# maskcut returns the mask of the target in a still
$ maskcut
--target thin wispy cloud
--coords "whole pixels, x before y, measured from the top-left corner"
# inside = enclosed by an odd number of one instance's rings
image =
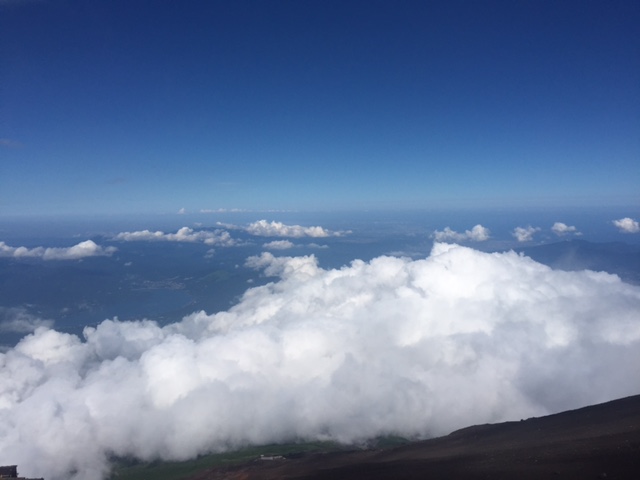
[[[274,250],[281,250],[290,249],[296,246],[294,243],[288,240],[276,240],[263,244],[263,247],[267,249]]]
[[[627,217],[616,220],[613,220],[613,224],[617,227],[620,232],[625,233],[636,233],[640,232],[640,223],[632,218]]]
[[[30,313],[26,309],[19,307],[14,307],[10,308],[4,307],[0,307],[0,332],[25,333],[30,333],[41,327],[52,328],[54,323],[53,320],[46,319],[42,319]]]
[[[537,416],[634,394],[640,389],[640,371],[628,366],[640,364],[640,289],[606,273],[555,271],[515,252],[489,254],[454,245],[436,244],[427,259],[379,257],[367,262],[357,260],[339,269],[321,269],[314,256],[280,257],[267,253],[249,259],[246,264],[278,278],[273,282],[248,290],[235,307],[211,315],[200,311],[164,328],[152,321],[122,322],[110,319],[84,331],[84,339],[41,327],[0,357],[0,462],[21,464],[21,472],[29,477],[46,471],[47,480],[97,480],[107,476],[108,462],[113,455],[146,460],[183,460],[200,454],[253,444],[267,444],[295,439],[320,439],[354,443],[386,433],[420,438],[444,434],[462,426]]]

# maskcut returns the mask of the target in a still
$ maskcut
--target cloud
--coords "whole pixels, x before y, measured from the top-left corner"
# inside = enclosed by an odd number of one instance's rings
[[[247,212],[248,210],[237,208],[233,208],[229,209],[225,208],[219,208],[217,209],[202,209],[201,208],[200,213],[232,213]]]
[[[625,233],[636,233],[640,232],[640,223],[632,218],[626,217],[621,219],[615,220],[612,223],[618,228],[620,232]]]
[[[559,236],[563,236],[568,234],[572,234],[578,236],[582,235],[582,233],[578,231],[575,226],[569,226],[561,222],[555,222],[551,229],[555,234]]]
[[[526,226],[528,227],[516,227],[512,233],[513,236],[520,242],[527,242],[532,240],[533,236],[536,232],[541,231],[539,227]]]
[[[269,222],[263,219],[250,224],[246,227],[246,231],[253,235],[260,236],[264,236],[295,237],[293,238],[308,237],[319,238],[333,236],[340,236],[343,232],[332,232],[319,226],[304,227],[299,225],[288,225],[275,221]]]
[[[40,327],[44,327],[51,328],[54,323],[52,320],[47,320],[41,319],[36,316],[29,313],[24,308],[14,307],[9,308],[5,307],[0,307],[0,332],[29,333]]]
[[[186,209],[183,207],[178,210],[177,214],[186,214]]]
[[[454,242],[475,241],[487,241],[490,237],[490,230],[479,224],[468,230],[463,233],[458,233],[447,226],[443,231],[435,230],[433,236],[437,242],[454,241]]]
[[[263,244],[263,248],[270,249],[280,250],[289,249],[295,247],[295,244],[288,240],[276,240]]]
[[[153,232],[148,230],[129,232],[122,232],[116,235],[113,239],[125,241],[156,241],[193,242],[201,242],[208,245],[231,246],[236,245],[235,241],[227,231],[219,229],[212,231],[205,230],[197,231],[185,226],[181,228],[175,233],[165,233],[161,231],[157,231]]]
[[[112,246],[108,247],[101,247],[91,240],[87,240],[71,247],[51,247],[47,248],[43,247],[28,248],[23,246],[19,247],[13,247],[8,245],[4,242],[0,242],[0,257],[27,258],[41,258],[44,260],[73,260],[96,256],[111,256],[118,249]]]
[[[152,321],[122,322],[112,319],[84,331],[84,339],[42,327],[0,356],[0,464],[19,464],[25,476],[46,475],[48,480],[96,480],[106,475],[108,458],[113,455],[144,459],[180,460],[217,450],[298,439],[331,439],[350,443],[383,434],[423,437],[444,434],[462,426],[537,416],[637,393],[640,388],[640,370],[628,366],[640,364],[640,289],[606,273],[555,271],[515,252],[486,254],[466,247],[436,243],[430,256],[420,260],[380,256],[368,262],[357,260],[339,269],[322,269],[314,256],[277,257],[267,252],[247,260],[247,265],[275,278],[271,283],[249,289],[234,307],[212,315],[200,311],[164,328]]]

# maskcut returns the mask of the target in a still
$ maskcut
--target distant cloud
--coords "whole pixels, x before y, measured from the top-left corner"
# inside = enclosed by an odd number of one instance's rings
[[[286,225],[280,222],[275,221],[269,222],[266,220],[260,220],[250,224],[246,229],[247,232],[253,235],[260,236],[268,236],[291,237],[297,238],[304,237],[311,237],[318,238],[338,235],[337,233],[333,233],[319,226],[305,227],[298,225]]]
[[[309,243],[310,244],[306,245],[307,247],[321,249],[328,249],[329,247],[329,246],[325,244]]]
[[[640,223],[632,218],[626,217],[621,219],[615,220],[612,223],[618,228],[620,232],[625,233],[636,233],[640,232]]]
[[[228,208],[219,208],[217,209],[202,209],[201,208],[200,213],[237,213],[244,212],[248,211],[248,210],[236,208],[226,209]]]
[[[227,231],[218,229],[212,231],[204,230],[196,231],[186,226],[181,228],[175,233],[165,233],[161,231],[157,231],[153,232],[148,230],[129,232],[123,232],[116,235],[113,239],[125,241],[159,241],[188,242],[195,243],[200,242],[208,245],[231,246],[235,245],[235,241]]]
[[[572,234],[578,236],[582,235],[582,233],[578,231],[575,226],[569,226],[564,223],[560,222],[555,222],[551,229],[556,235],[561,236]]]
[[[281,222],[273,221],[269,222],[263,219],[258,221],[251,223],[245,227],[230,224],[218,223],[218,225],[231,229],[243,230],[250,234],[255,236],[272,237],[281,237],[300,238],[304,237],[319,238],[323,238],[333,236],[342,236],[351,232],[345,231],[331,231],[319,226],[306,227],[298,225],[287,225]]]
[[[73,260],[96,256],[111,256],[118,249],[112,246],[104,248],[98,245],[91,240],[87,240],[71,247],[64,248],[64,247],[47,248],[43,247],[28,248],[23,246],[19,247],[13,247],[8,245],[4,242],[0,242],[0,257],[27,258],[41,258],[44,260]]]
[[[445,227],[443,231],[434,230],[433,236],[436,241],[441,242],[452,241],[456,242],[473,241],[479,242],[488,240],[490,237],[490,230],[479,224],[468,230],[463,233],[459,233],[453,230],[449,226]]]
[[[269,249],[277,250],[281,250],[293,248],[295,244],[288,240],[277,240],[263,244],[263,247]]]
[[[535,233],[541,230],[539,227],[526,226],[528,227],[516,227],[512,233],[513,236],[520,242],[527,242],[532,240]]]
[[[13,308],[0,307],[0,332],[22,333],[21,334],[33,332],[37,328],[42,327],[51,328],[54,323],[52,320],[47,320],[41,319],[27,312],[24,308],[12,307]]]
[[[181,214],[186,214],[186,209],[184,208],[180,208],[177,213],[183,215]]]

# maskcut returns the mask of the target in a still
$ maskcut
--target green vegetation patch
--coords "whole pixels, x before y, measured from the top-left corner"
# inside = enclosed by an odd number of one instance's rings
[[[115,459],[112,464],[113,468],[110,480],[179,480],[190,476],[209,468],[247,463],[257,459],[262,455],[269,456],[296,456],[307,453],[336,451],[346,449],[343,445],[333,442],[308,442],[302,443],[279,444],[247,448],[230,452],[204,455],[192,460],[181,462],[169,462],[157,461],[146,463],[132,461],[125,459]]]

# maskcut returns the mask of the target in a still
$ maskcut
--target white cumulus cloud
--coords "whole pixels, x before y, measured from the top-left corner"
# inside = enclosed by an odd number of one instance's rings
[[[112,246],[106,247],[99,246],[93,240],[87,240],[70,247],[40,247],[28,248],[23,246],[17,247],[8,246],[5,242],[0,242],[0,257],[27,258],[41,258],[44,260],[73,260],[96,256],[109,256],[116,252],[117,248]]]
[[[528,227],[516,227],[512,233],[513,236],[520,242],[527,242],[532,240],[533,236],[536,232],[541,231],[539,227],[526,226]]]
[[[559,236],[563,236],[568,234],[572,234],[577,236],[581,236],[581,232],[579,232],[575,226],[569,226],[564,223],[560,222],[555,222],[551,229],[555,234]]]
[[[287,225],[281,222],[273,221],[269,222],[263,219],[252,223],[246,227],[246,231],[252,235],[261,236],[273,236],[298,238],[303,237],[310,237],[319,238],[333,236],[339,236],[342,232],[332,232],[319,226],[306,227],[298,225]]]
[[[453,230],[449,226],[445,227],[443,231],[434,230],[433,237],[438,242],[442,242],[451,241],[455,242],[476,241],[487,241],[490,237],[490,230],[482,225],[478,224],[470,230],[467,230],[463,233],[459,233]]]
[[[621,219],[615,220],[612,222],[621,232],[626,233],[636,233],[640,232],[640,223],[632,218],[626,217]]]
[[[557,271],[515,253],[484,253],[465,247],[436,243],[428,259],[379,257],[367,262],[357,260],[339,269],[322,269],[314,256],[276,257],[268,252],[247,260],[247,265],[274,276],[273,282],[249,289],[233,308],[213,314],[198,311],[164,328],[151,321],[125,322],[110,319],[84,331],[84,339],[42,327],[0,356],[0,464],[19,464],[24,476],[46,475],[47,480],[76,479],[97,480],[105,475],[109,456],[177,460],[248,444],[264,444],[295,439],[333,439],[350,443],[383,434],[423,437],[444,434],[462,426],[536,416],[634,394],[640,389],[640,358],[640,289],[606,273]]]
[[[276,240],[263,244],[263,247],[267,249],[278,250],[283,250],[292,248],[296,245],[294,243],[288,240]]]
[[[118,240],[129,241],[159,241],[190,242],[192,243],[199,242],[209,245],[228,246],[235,245],[235,241],[227,231],[219,229],[213,231],[203,230],[195,231],[191,228],[186,226],[181,228],[175,233],[165,233],[161,231],[152,231],[146,230],[130,232],[122,232],[113,237]]]

